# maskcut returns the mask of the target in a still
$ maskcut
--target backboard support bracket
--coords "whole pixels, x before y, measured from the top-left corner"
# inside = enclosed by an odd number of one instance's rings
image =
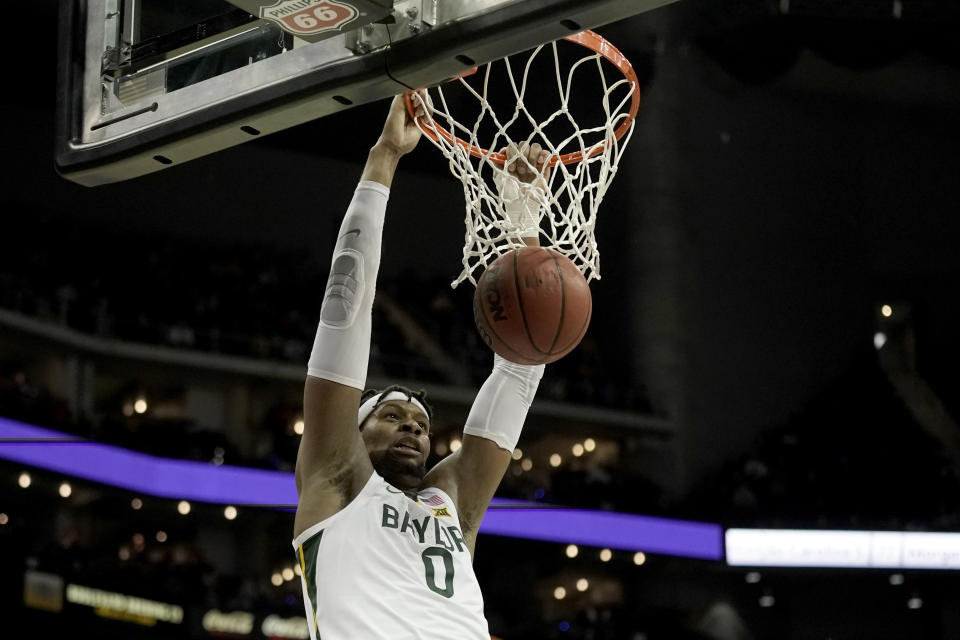
[[[158,171],[250,140],[362,104],[393,96],[415,87],[433,86],[470,68],[588,28],[596,27],[668,4],[676,0],[491,0],[436,3],[432,0],[396,0],[392,13],[313,43],[294,36],[292,40],[271,21],[259,18],[181,51],[168,53],[160,62],[126,60],[128,68],[110,77],[102,67],[106,45],[121,47],[104,17],[107,4],[134,0],[61,0],[59,23],[60,55],[58,69],[56,168],[65,178],[86,186],[113,183]],[[203,68],[215,63],[227,70],[177,85],[170,78],[184,69]],[[245,55],[273,47],[260,58]],[[457,6],[474,13],[456,15]],[[130,33],[130,24],[115,27]]]

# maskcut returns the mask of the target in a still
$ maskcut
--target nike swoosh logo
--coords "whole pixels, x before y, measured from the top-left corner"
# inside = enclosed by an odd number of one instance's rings
[[[361,233],[361,229],[357,228],[348,231],[341,236],[341,238],[348,236],[351,234],[356,233],[358,237]]]

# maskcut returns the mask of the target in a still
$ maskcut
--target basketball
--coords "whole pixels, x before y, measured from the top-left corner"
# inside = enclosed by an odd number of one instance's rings
[[[512,250],[496,259],[481,275],[474,296],[474,317],[479,333],[488,346],[505,359],[518,364],[543,364],[556,361],[568,353],[580,343],[588,327],[592,312],[592,297],[585,278],[572,261],[554,250],[540,247],[526,247]]]

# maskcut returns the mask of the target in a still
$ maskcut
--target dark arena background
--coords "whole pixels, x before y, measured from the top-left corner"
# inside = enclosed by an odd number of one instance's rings
[[[645,93],[632,142],[602,207],[597,231],[603,278],[592,283],[594,318],[582,345],[547,370],[516,453],[479,535],[475,563],[492,635],[502,639],[945,640],[960,638],[960,165],[960,7],[951,0],[685,0],[596,29],[631,59]],[[66,181],[53,168],[57,2],[18,2],[8,33],[0,228],[0,638],[309,638],[291,543],[303,382],[338,224],[387,111],[387,100],[366,104],[130,181],[90,188]],[[400,164],[389,204],[374,320],[370,381],[400,381],[426,390],[437,411],[430,466],[458,447],[460,427],[493,359],[473,327],[470,283],[453,290],[463,238],[463,191],[436,150],[424,142]]]

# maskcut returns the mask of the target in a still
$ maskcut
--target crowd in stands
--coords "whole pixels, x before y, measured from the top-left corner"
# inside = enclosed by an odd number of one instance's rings
[[[710,475],[683,500],[669,502],[661,487],[613,460],[600,465],[589,457],[568,459],[545,475],[522,473],[514,462],[497,493],[504,497],[594,508],[710,520],[733,526],[784,528],[807,527],[900,530],[919,529],[948,530],[960,527],[960,472],[937,441],[922,431],[875,363],[861,363],[784,425],[768,430],[750,450]],[[156,455],[292,471],[299,442],[290,429],[298,408],[279,403],[264,414],[262,427],[263,441],[254,456],[246,455],[221,432],[205,429],[191,421],[163,420],[115,414],[94,425],[74,420],[64,401],[32,383],[22,369],[0,360],[0,415],[54,428]],[[629,456],[633,440],[625,435],[618,440],[622,456]],[[456,436],[456,429],[439,424],[441,439]],[[442,457],[434,453],[428,463],[430,467]]]
[[[13,363],[0,360],[0,416],[58,429],[75,435],[157,456],[286,471],[293,471],[300,440],[291,430],[301,408],[282,402],[274,403],[264,414],[257,430],[258,438],[253,451],[246,451],[223,432],[207,428],[190,419],[157,418],[150,415],[124,415],[119,409],[102,414],[94,421],[75,420],[65,401],[34,384],[24,370]],[[629,474],[611,463],[599,464],[593,460],[573,458],[547,475],[521,473],[518,461],[503,480],[499,493],[503,497],[559,503],[573,506],[642,512],[659,511],[662,497],[659,488],[641,476]],[[434,441],[446,442],[459,435],[459,425],[448,424],[441,419],[434,426]],[[435,450],[427,465],[432,466],[442,458]],[[632,439],[624,435],[623,444],[628,447]]]
[[[270,575],[258,575],[241,561],[233,571],[226,569],[221,562],[206,558],[196,535],[200,527],[214,528],[219,525],[209,516],[200,516],[188,525],[177,524],[173,512],[162,517],[130,511],[129,495],[117,490],[107,490],[81,506],[40,501],[27,508],[8,502],[5,509],[12,513],[10,522],[0,533],[10,557],[3,555],[9,575],[18,576],[22,590],[23,571],[36,571],[61,577],[65,584],[77,584],[85,587],[183,606],[191,614],[211,609],[277,614],[285,618],[303,617],[299,579],[286,580],[279,587],[270,583]],[[251,522],[238,525],[242,535],[260,535],[259,522]],[[289,542],[279,537],[268,553],[273,556],[289,549]],[[277,569],[294,565],[291,551],[284,559],[276,558]],[[289,538],[289,526],[283,532]],[[281,522],[288,526],[292,519]]]
[[[861,362],[811,402],[787,424],[766,432],[748,453],[731,462],[703,482],[684,508],[725,525],[778,528],[828,528],[894,530],[957,530],[960,526],[960,470],[940,443],[922,430],[875,362]]]
[[[802,525],[893,528],[958,526],[957,471],[916,423],[873,360],[863,364],[779,430],[771,429],[749,454],[717,471],[683,503],[667,505],[659,488],[641,477],[626,475],[615,466],[599,467],[574,458],[551,473],[548,482],[508,474],[502,489],[504,495],[584,506],[710,518],[730,524]],[[186,243],[145,239],[126,242],[108,235],[76,233],[51,238],[41,249],[18,242],[12,234],[0,240],[0,307],[96,336],[304,364],[312,344],[327,268],[311,255],[247,249],[201,248]],[[263,417],[264,440],[254,454],[245,453],[221,434],[188,420],[175,421],[107,413],[91,424],[71,414],[65,402],[34,384],[16,362],[0,362],[0,408],[5,415],[159,455],[290,470],[296,457],[296,439],[288,436],[296,407],[277,405]],[[471,384],[479,385],[489,372],[490,358],[472,322],[472,287],[450,288],[447,281],[406,272],[382,275],[378,289],[388,299],[400,302],[419,327],[468,368]],[[635,410],[649,409],[634,384],[615,384],[620,377],[590,335],[577,350],[549,367],[538,397]],[[377,305],[370,373],[403,379],[448,382],[440,366],[408,346],[408,334]],[[627,452],[631,441],[625,436],[622,443]]]
[[[200,614],[210,610],[253,613],[261,619],[272,613],[286,619],[303,617],[302,593],[299,576],[276,583],[241,559],[233,570],[225,569],[221,560],[205,557],[198,535],[201,527],[224,528],[213,512],[192,514],[188,525],[176,524],[180,518],[168,509],[161,516],[156,513],[167,501],[144,499],[148,504],[136,513],[130,510],[128,493],[107,489],[81,505],[43,501],[25,510],[22,504],[9,504],[4,508],[14,513],[13,520],[0,530],[0,556],[8,570],[0,582],[1,601],[22,600],[23,572],[34,571],[61,577],[62,582],[184,607],[184,624],[168,628],[179,638],[210,636],[197,628]],[[547,568],[556,569],[558,545],[517,544],[497,537],[485,539],[485,561],[476,568],[485,592],[485,610],[493,633],[504,640],[531,638],[578,640],[633,640],[661,638],[700,640],[706,637],[686,628],[696,621],[646,607],[627,607],[616,601],[576,601],[572,600],[558,618],[555,604],[549,613],[543,609],[545,595],[537,590]],[[292,518],[247,512],[225,530],[226,535],[265,541],[256,553],[269,558],[268,564],[278,571],[295,565],[288,539]],[[648,577],[629,569],[631,562],[603,564],[603,570],[615,576],[627,593]],[[590,561],[569,563],[589,570]],[[164,538],[157,538],[157,528],[166,529]],[[522,551],[522,562],[514,556]]]
[[[17,242],[15,233],[0,240],[0,307],[98,336],[306,365],[312,345],[329,266],[308,253],[270,251],[245,247],[231,248],[200,246],[182,241],[112,237],[101,232],[76,232],[48,238],[41,246]],[[412,345],[409,333],[385,312],[386,296],[410,315],[420,332],[432,337],[441,349],[466,369],[469,384],[480,385],[489,372],[492,354],[482,345],[471,316],[473,288],[467,284],[452,291],[448,280],[406,271],[380,274],[377,287],[381,297],[375,305],[370,374],[418,381],[454,383],[438,364]],[[557,400],[645,412],[651,410],[640,385],[631,383],[616,354],[603,354],[598,343],[589,333],[580,347],[551,367],[539,396]]]
[[[195,504],[189,518],[175,514],[174,501],[143,496],[143,506],[134,512],[129,491],[74,482],[74,501],[52,497],[62,477],[40,470],[31,470],[33,482],[29,491],[16,490],[4,501],[3,510],[10,515],[0,530],[0,559],[8,570],[0,580],[0,601],[22,602],[23,571],[35,571],[60,577],[63,582],[185,607],[185,627],[169,628],[178,637],[207,637],[207,633],[188,633],[187,625],[196,626],[198,615],[209,610],[253,612],[261,620],[272,613],[288,620],[304,616],[299,578],[286,579],[280,584],[271,583],[269,571],[252,570],[251,564],[265,564],[277,571],[295,565],[289,542],[292,517],[287,513],[258,509],[242,509],[237,520],[227,523],[217,505]],[[570,602],[569,613],[560,617],[540,611],[545,596],[537,590],[547,568],[555,568],[561,546],[522,543],[523,561],[518,564],[514,540],[494,537],[485,540],[485,561],[476,569],[487,594],[485,601],[492,632],[505,640],[534,637],[588,640],[648,638],[638,631],[651,626],[650,612],[608,603]],[[225,551],[207,556],[212,540],[233,541],[241,552],[254,553],[266,562],[248,563],[243,556],[234,560],[232,568],[224,565]],[[624,589],[634,588],[644,576],[625,569],[633,564],[623,558],[618,563],[604,564],[604,570],[623,574]],[[20,468],[0,461],[0,476],[12,484]],[[677,616],[657,622],[679,633],[687,622]],[[692,633],[688,635],[667,635],[651,637],[702,638]]]
[[[683,500],[667,504],[660,487],[618,465],[571,459],[545,477],[508,471],[498,495],[575,506],[691,518],[733,526],[916,530],[956,530],[960,525],[960,474],[935,440],[923,432],[876,363],[862,362],[783,426],[768,430],[750,451],[716,471]],[[306,258],[279,259],[265,254],[194,253],[186,248],[118,246],[110,255],[85,248],[83,260],[65,244],[39,253],[11,250],[0,256],[0,307],[98,336],[304,364],[320,310],[316,292],[323,290],[323,269]],[[187,601],[222,610],[272,611],[287,617],[302,615],[298,580],[278,588],[261,577],[217,571],[188,531],[165,545],[146,535],[116,545],[119,534],[83,541],[80,527],[67,521],[46,523],[57,537],[28,550],[28,568],[97,580],[93,586],[165,601]],[[73,416],[66,402],[35,382],[18,361],[0,359],[0,415],[57,429],[157,455],[288,470],[295,460],[297,439],[290,436],[290,426],[299,408],[278,403],[263,416],[264,445],[251,457],[222,433],[208,430],[190,420],[172,421],[115,412],[92,423]],[[489,371],[489,357],[483,352],[469,313],[471,291],[405,273],[383,280],[383,294],[406,302],[423,329],[453,353],[469,353],[470,381],[478,384]],[[498,602],[498,588],[489,589],[492,625],[519,632],[512,637],[573,638],[633,638],[640,620],[635,613],[609,606],[572,611],[566,629],[531,612],[509,614],[511,602]],[[548,397],[628,408],[643,405],[643,400],[603,378],[603,353],[589,341],[543,385]],[[378,308],[372,370],[382,375],[446,382],[443,371],[406,348],[406,335]],[[85,512],[121,529],[124,524],[109,504],[85,506]],[[668,637],[700,637],[676,626]],[[624,456],[630,454],[631,440],[625,435],[619,443]],[[35,534],[20,532],[28,548]]]
[[[57,397],[41,385],[35,384],[29,377],[24,369],[15,362],[0,360],[0,416],[53,428],[62,429],[75,433],[89,431],[89,425],[82,424],[74,417],[65,401]]]

